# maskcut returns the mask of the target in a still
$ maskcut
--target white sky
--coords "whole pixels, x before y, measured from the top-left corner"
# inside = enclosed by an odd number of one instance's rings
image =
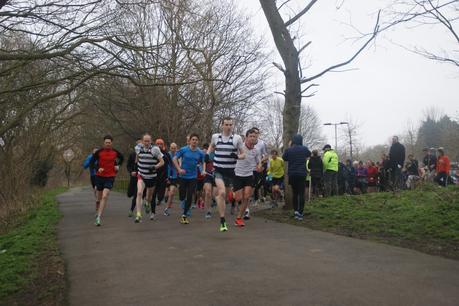
[[[360,55],[348,68],[356,68],[357,70],[338,73],[330,73],[316,81],[320,86],[315,98],[303,99],[303,103],[310,103],[317,112],[323,122],[335,122],[346,121],[351,117],[353,121],[360,123],[359,137],[365,146],[386,143],[391,136],[403,133],[410,122],[417,125],[428,109],[434,106],[439,110],[451,116],[459,116],[459,70],[451,65],[439,64],[412,53],[396,45],[430,47],[451,50],[454,46],[450,38],[442,28],[429,26],[420,28],[399,28],[395,31],[388,31],[378,38],[375,44]],[[357,36],[355,30],[343,23],[349,23],[352,16],[352,24],[362,31],[371,31],[375,22],[375,13],[382,5],[387,4],[389,0],[347,0],[338,12],[335,5],[343,1],[320,0],[301,20],[301,43],[312,41],[310,48],[302,57],[303,68],[310,64],[304,72],[305,76],[315,74],[325,68],[348,58],[363,43],[344,39]],[[235,0],[236,3],[253,15],[253,24],[257,35],[263,35],[269,47],[273,50],[273,61],[281,63],[266,20],[258,0]],[[282,91],[285,87],[282,73],[276,69],[273,73],[274,91]],[[334,131],[332,127],[324,127],[323,132],[330,142],[334,143]],[[304,4],[308,1],[299,1]]]

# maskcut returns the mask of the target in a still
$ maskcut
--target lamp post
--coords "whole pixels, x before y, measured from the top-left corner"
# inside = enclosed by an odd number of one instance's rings
[[[70,186],[70,169],[71,169],[70,165],[75,155],[72,149],[68,149],[64,151],[63,156],[65,163],[65,174],[67,179],[67,183],[68,189]]]
[[[338,125],[342,125],[346,124],[346,125],[350,124],[348,122],[344,122],[332,123],[328,122],[330,123],[324,123],[323,125],[331,126],[333,125],[335,129],[335,145],[334,149],[337,150],[337,127]],[[351,160],[352,158],[352,143],[351,145]]]

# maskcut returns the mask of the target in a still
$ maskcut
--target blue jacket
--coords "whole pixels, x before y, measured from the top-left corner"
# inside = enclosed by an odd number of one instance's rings
[[[288,162],[288,176],[301,176],[306,177],[307,173],[306,168],[306,162],[307,158],[311,156],[311,153],[307,147],[302,145],[303,137],[297,133],[293,138],[292,142],[292,146],[285,151],[282,157],[284,160]]]
[[[84,169],[88,169],[89,167],[90,175],[91,176],[95,176],[96,174],[96,167],[90,167],[90,164],[93,157],[93,155],[91,152],[86,158],[83,163],[83,167]]]

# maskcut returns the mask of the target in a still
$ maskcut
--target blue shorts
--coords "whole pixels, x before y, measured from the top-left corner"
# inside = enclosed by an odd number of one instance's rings
[[[106,177],[96,176],[96,180],[95,181],[97,190],[100,191],[107,189],[111,190],[113,188],[115,177]]]

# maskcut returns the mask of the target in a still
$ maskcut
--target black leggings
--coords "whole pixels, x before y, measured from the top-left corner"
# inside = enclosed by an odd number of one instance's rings
[[[291,185],[293,193],[292,199],[293,201],[293,207],[294,211],[298,211],[302,215],[304,210],[305,196],[306,178],[303,176],[289,176],[289,184]]]
[[[179,191],[179,197],[180,201],[186,200],[185,202],[184,215],[188,215],[187,214],[191,206],[193,194],[195,192],[196,188],[197,180],[195,179],[182,179],[180,180]]]

